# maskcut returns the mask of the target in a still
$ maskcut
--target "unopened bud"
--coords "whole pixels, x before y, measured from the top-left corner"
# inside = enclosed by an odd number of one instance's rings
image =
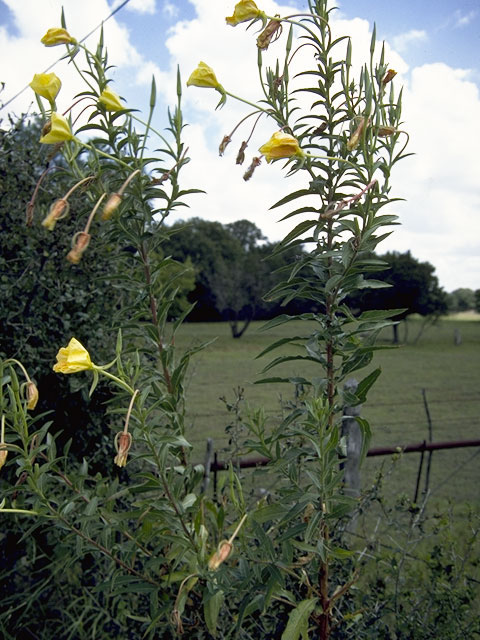
[[[226,560],[227,560],[233,550],[233,544],[223,539],[218,546],[217,550],[210,558],[208,564],[208,568],[213,571],[217,570],[220,565]]]
[[[219,156],[223,156],[224,153],[226,148],[231,141],[231,140],[230,136],[226,135],[225,135],[222,141],[219,146]]]
[[[59,199],[52,203],[48,214],[42,222],[42,226],[44,226],[50,231],[54,229],[56,223],[59,219],[64,218],[68,214],[69,208],[69,203],[64,199]]]
[[[377,132],[379,137],[385,137],[390,136],[396,133],[397,133],[397,129],[391,126],[383,126],[385,127],[380,127]]]
[[[130,433],[122,431],[116,434],[114,444],[117,454],[114,459],[114,462],[117,466],[122,467],[126,466],[127,459],[128,453],[132,443],[132,437]]]
[[[32,411],[36,407],[39,397],[37,386],[31,381],[26,382],[26,389],[27,409]]]
[[[91,236],[85,232],[78,232],[73,239],[72,247],[71,251],[67,254],[66,259],[73,264],[78,264],[80,261],[83,254],[87,248],[89,244]]]
[[[261,158],[259,157],[254,157],[251,164],[245,173],[243,177],[244,180],[247,181],[252,177],[253,173],[257,167],[261,164]]]
[[[242,143],[236,158],[236,164],[240,165],[244,163],[245,157],[245,151],[248,145],[248,143],[244,141]]]
[[[116,193],[111,194],[104,207],[102,213],[101,217],[104,221],[110,219],[114,212],[120,204],[122,200],[122,195]]]
[[[397,74],[397,73],[395,70],[391,69],[389,69],[384,77],[382,81],[382,83],[384,86],[392,80]]]
[[[358,145],[364,128],[368,118],[362,118],[362,119],[355,130],[351,137],[347,143],[347,149],[350,151],[354,150]]]

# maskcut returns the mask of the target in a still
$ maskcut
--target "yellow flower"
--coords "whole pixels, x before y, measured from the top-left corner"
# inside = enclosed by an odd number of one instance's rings
[[[125,108],[122,104],[118,95],[110,89],[105,88],[99,97],[99,101],[105,108],[108,111],[116,112]]]
[[[187,81],[187,86],[192,86],[218,89],[223,90],[223,88],[218,81],[212,68],[205,63],[201,61],[198,65],[197,69],[194,70]]]
[[[243,22],[255,19],[259,17],[264,16],[263,12],[259,10],[256,4],[253,0],[242,0],[235,5],[233,16],[225,18],[228,25],[235,26]]]
[[[304,152],[302,151],[296,138],[282,131],[278,131],[272,135],[271,139],[259,149],[260,153],[263,154],[268,162],[272,160],[284,158],[289,158],[293,156],[304,156]]]
[[[57,354],[57,363],[54,365],[53,370],[58,373],[70,374],[86,370],[91,370],[96,368],[94,364],[92,363],[88,352],[79,341],[72,337],[66,348],[60,348]]]
[[[74,138],[68,122],[65,117],[55,112],[52,112],[50,123],[48,123],[44,128],[44,134],[40,139],[40,143],[45,144],[54,144],[71,140]]]
[[[382,81],[382,84],[385,85],[391,81],[397,74],[397,73],[395,70],[391,69],[389,69],[385,75]]]
[[[46,33],[41,40],[44,45],[48,47],[56,46],[62,44],[75,44],[76,40],[70,36],[70,34],[65,29],[61,28],[50,28]]]
[[[28,410],[32,410],[36,407],[39,397],[39,393],[37,387],[31,380],[26,383],[27,408]]]
[[[53,104],[62,84],[60,80],[55,73],[43,73],[39,74],[35,74],[33,79],[29,86],[33,89],[36,94],[48,100],[52,104]]]

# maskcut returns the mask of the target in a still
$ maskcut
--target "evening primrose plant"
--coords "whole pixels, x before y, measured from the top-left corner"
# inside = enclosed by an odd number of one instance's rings
[[[355,618],[343,608],[343,598],[357,582],[363,550],[347,548],[342,533],[358,502],[345,494],[340,466],[347,445],[342,430],[342,406],[363,403],[380,370],[363,377],[355,391],[342,388],[347,378],[371,362],[377,334],[398,311],[371,311],[355,317],[347,303],[348,294],[379,285],[369,274],[382,266],[370,256],[396,219],[384,210],[392,202],[390,180],[392,168],[404,155],[406,136],[401,129],[401,94],[396,94],[382,47],[378,55],[374,31],[368,60],[357,78],[352,73],[352,46],[348,36],[333,37],[327,0],[309,0],[307,13],[270,17],[253,1],[241,0],[226,19],[226,28],[246,26],[245,46],[258,49],[259,102],[248,101],[220,83],[211,67],[202,61],[188,78],[187,87],[217,90],[221,95],[219,106],[234,98],[246,106],[247,114],[220,143],[219,153],[228,156],[227,146],[241,129],[247,130],[235,161],[242,165],[259,117],[271,124],[271,139],[259,141],[243,179],[250,180],[264,159],[276,171],[278,162],[304,180],[302,188],[285,193],[271,208],[289,206],[284,218],[297,221],[276,250],[281,252],[301,243],[308,249],[267,297],[287,302],[296,297],[310,299],[313,311],[299,316],[280,316],[267,323],[265,329],[300,318],[305,330],[271,344],[260,356],[280,353],[263,368],[263,384],[282,382],[293,386],[297,400],[278,423],[268,425],[261,409],[245,421],[250,433],[244,450],[266,457],[268,466],[255,471],[255,487],[267,473],[273,489],[260,497],[249,490],[232,464],[215,500],[201,488],[205,469],[192,461],[186,430],[185,382],[190,359],[203,345],[178,354],[174,337],[188,311],[171,318],[177,287],[170,259],[161,252],[170,232],[164,221],[194,190],[181,190],[178,175],[188,159],[182,139],[181,80],[178,73],[176,108],[168,114],[167,137],[151,126],[156,97],[154,80],[146,123],[113,91],[103,36],[93,52],[70,35],[65,26],[49,30],[42,40],[45,46],[65,46],[67,58],[78,72],[79,92],[72,104],[59,106],[61,93],[36,92],[50,103],[40,144],[52,144],[72,182],[71,190],[53,203],[43,230],[52,234],[65,215],[74,216],[79,225],[67,257],[73,268],[89,257],[88,246],[95,241],[112,256],[109,278],[119,293],[118,309],[109,329],[118,336],[112,361],[103,366],[76,337],[65,336],[66,348],[59,345],[54,373],[86,381],[92,395],[101,378],[113,388],[103,437],[120,475],[89,471],[89,451],[78,468],[69,461],[68,452],[58,452],[47,422],[31,418],[11,363],[6,365],[1,391],[3,474],[9,474],[2,511],[43,523],[56,543],[51,573],[72,575],[72,595],[57,589],[58,630],[74,619],[79,638],[133,637],[172,638],[188,635],[193,638],[355,638]],[[289,31],[286,44],[274,68],[263,68],[263,50],[274,45],[283,28]],[[298,75],[304,84],[291,86],[290,67],[299,50],[310,52],[309,65]],[[276,366],[293,362],[297,372],[304,362],[315,365],[314,375],[273,376]],[[10,620],[14,611],[25,617],[32,602],[23,594],[25,605],[11,599],[0,622]],[[370,433],[368,421],[358,418],[367,451]],[[69,207],[67,202],[76,188],[82,204]],[[85,558],[94,565],[91,574],[78,568]],[[42,638],[53,637],[52,628],[35,633]],[[151,143],[162,148],[152,155]]]

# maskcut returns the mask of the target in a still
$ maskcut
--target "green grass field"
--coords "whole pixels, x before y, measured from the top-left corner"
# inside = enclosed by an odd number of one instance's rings
[[[420,327],[420,320],[409,320],[408,325],[409,344],[397,348],[378,351],[374,357],[373,366],[381,366],[382,373],[361,413],[370,420],[373,434],[372,447],[402,445],[428,440],[428,425],[422,394],[424,388],[433,424],[433,441],[480,439],[480,322],[457,316],[442,320],[436,325],[427,329],[416,344],[411,344]],[[253,409],[263,407],[271,421],[278,419],[282,402],[293,398],[293,386],[279,384],[255,385],[262,367],[269,362],[270,354],[261,359],[254,359],[266,345],[283,336],[309,332],[303,324],[295,322],[264,332],[260,331],[261,323],[253,323],[241,340],[232,340],[228,325],[223,323],[185,324],[178,334],[177,344],[180,348],[217,337],[216,341],[193,358],[188,379],[188,437],[194,446],[195,456],[202,460],[208,436],[213,438],[216,450],[221,452],[229,440],[224,430],[230,418],[220,397],[225,396],[232,402],[238,387],[244,388],[245,404]],[[435,497],[480,504],[480,448],[467,448],[433,453],[430,489]],[[396,464],[390,480],[398,491],[404,490],[411,498],[414,491],[420,454],[406,454]],[[389,457],[368,459],[364,464],[365,484],[380,464],[389,465]],[[298,363],[294,362],[268,374],[305,374]],[[456,345],[454,341],[455,329],[461,333],[461,345]],[[359,379],[368,373],[371,367],[355,373]],[[386,344],[390,343],[391,336],[389,331],[381,338]]]

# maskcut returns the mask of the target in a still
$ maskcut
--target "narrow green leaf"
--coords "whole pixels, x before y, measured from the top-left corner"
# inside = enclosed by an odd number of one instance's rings
[[[217,638],[217,625],[219,612],[224,601],[224,595],[223,591],[218,591],[204,601],[204,615],[206,624],[209,631],[214,638]]]
[[[317,602],[317,597],[301,601],[294,610],[290,613],[287,625],[282,635],[281,640],[298,640],[301,635],[304,640],[308,640],[308,624],[309,618]]]

